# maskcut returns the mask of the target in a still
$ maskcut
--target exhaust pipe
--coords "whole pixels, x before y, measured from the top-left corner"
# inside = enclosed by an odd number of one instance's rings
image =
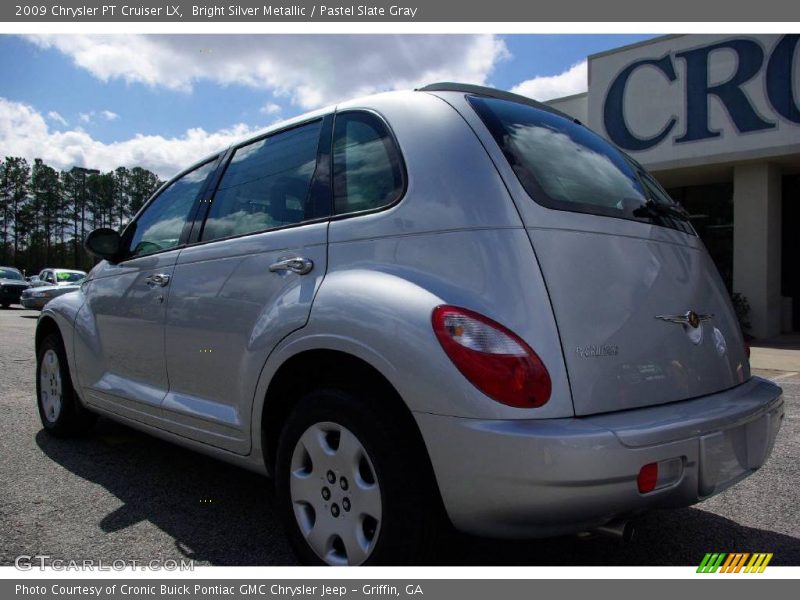
[[[635,528],[632,522],[625,520],[618,520],[616,521],[612,521],[593,530],[593,532],[613,538],[620,539],[625,542],[630,542],[633,538],[635,534]]]

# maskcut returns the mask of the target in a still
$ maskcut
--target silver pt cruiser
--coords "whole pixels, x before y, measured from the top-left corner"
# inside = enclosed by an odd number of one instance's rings
[[[684,212],[639,164],[578,122],[533,100],[487,88],[447,83],[355,100],[299,117],[201,161],[160,188],[122,233],[96,229],[85,244],[103,260],[90,272],[80,291],[48,302],[36,331],[38,409],[45,429],[56,436],[86,430],[97,413],[235,464],[272,476],[292,544],[301,560],[314,564],[391,564],[416,561],[439,514],[461,531],[497,537],[537,537],[615,527],[646,509],[687,506],[719,492],[755,472],[769,456],[784,414],[780,387],[750,374],[747,350],[722,281]]]

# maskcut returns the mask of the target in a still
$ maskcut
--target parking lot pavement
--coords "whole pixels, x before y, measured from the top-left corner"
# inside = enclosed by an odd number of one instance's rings
[[[62,559],[143,560],[194,559],[196,564],[229,565],[287,565],[295,563],[276,515],[267,479],[182,449],[101,418],[93,434],[82,439],[56,440],[43,433],[35,410],[33,334],[38,313],[16,308],[0,311],[0,564],[12,564],[16,556],[41,554]],[[707,551],[774,552],[774,565],[800,565],[800,510],[798,506],[800,435],[799,423],[800,374],[786,371],[759,371],[784,386],[787,414],[773,454],[766,466],[739,485],[689,509],[649,513],[638,522],[636,539],[628,543],[606,538],[566,537],[535,541],[494,541],[453,534],[447,535],[436,545],[436,563],[458,565],[697,565]]]

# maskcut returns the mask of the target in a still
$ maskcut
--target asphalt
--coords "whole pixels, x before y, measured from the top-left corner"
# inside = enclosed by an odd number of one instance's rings
[[[268,479],[171,445],[101,417],[92,435],[79,439],[57,440],[43,432],[35,409],[33,336],[38,313],[14,307],[0,311],[0,565],[12,564],[19,555],[45,555],[62,560],[194,560],[196,565],[291,565],[295,563],[278,519]],[[759,374],[775,379],[784,389],[787,413],[771,459],[761,470],[738,485],[689,509],[652,512],[638,520],[636,537],[629,543],[603,537],[568,537],[529,541],[486,540],[452,533],[442,537],[428,563],[454,565],[698,565],[705,552],[773,552],[773,565],[800,565],[800,515],[798,487],[800,480],[800,427],[799,423],[800,373],[760,369]]]

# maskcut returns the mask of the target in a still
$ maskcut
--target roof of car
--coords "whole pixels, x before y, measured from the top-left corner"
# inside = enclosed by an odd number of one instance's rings
[[[514,102],[530,106],[546,112],[552,113],[578,123],[581,123],[577,119],[559,110],[528,97],[490,87],[452,82],[437,82],[417,89],[416,91],[431,92],[459,92],[473,95],[500,99]]]

